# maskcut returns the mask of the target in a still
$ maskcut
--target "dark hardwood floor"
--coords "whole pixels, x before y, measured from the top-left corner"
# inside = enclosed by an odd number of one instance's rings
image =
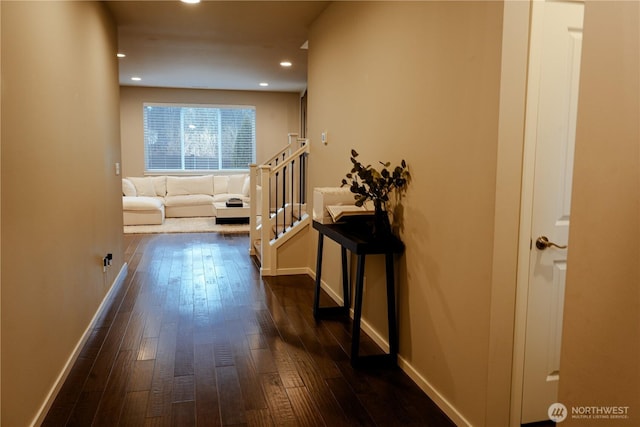
[[[322,426],[450,426],[454,425],[400,369],[353,369],[349,362],[350,322],[336,320],[315,322],[312,315],[313,281],[304,275],[261,279],[248,251],[248,236],[241,235],[201,234],[163,234],[157,235],[125,235],[126,259],[129,264],[128,277],[114,293],[44,421],[44,426]],[[363,333],[361,352],[375,354],[381,350]],[[323,305],[330,299],[324,294]]]

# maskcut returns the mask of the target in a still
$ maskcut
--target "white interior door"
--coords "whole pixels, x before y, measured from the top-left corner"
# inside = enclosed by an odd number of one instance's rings
[[[560,246],[568,245],[573,164],[578,96],[583,16],[583,4],[575,2],[534,2],[532,26],[529,96],[529,108],[536,108],[535,114],[529,114],[527,121],[528,132],[535,140],[535,157],[531,227],[531,237],[524,359],[522,407],[522,423],[549,420],[547,412],[550,405],[557,401],[561,337],[562,327],[567,250],[545,243],[545,239]]]

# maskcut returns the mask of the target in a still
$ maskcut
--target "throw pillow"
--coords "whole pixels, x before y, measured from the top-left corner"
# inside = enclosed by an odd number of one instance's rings
[[[122,182],[122,187],[123,195],[126,196],[131,196],[135,197],[137,194],[136,189],[134,185],[129,179],[123,177]]]
[[[152,178],[146,177],[131,177],[127,178],[134,184],[136,190],[137,196],[141,196],[154,197],[156,196],[156,190]]]
[[[167,192],[166,185],[166,176],[159,176],[151,178],[154,184],[155,190],[157,196],[163,197],[165,196]]]
[[[243,188],[246,175],[243,174],[239,175],[230,175],[228,185],[228,192],[231,194],[243,194]]]
[[[229,176],[223,175],[214,175],[214,195],[224,194],[229,192],[228,189]]]
[[[245,178],[242,189],[242,194],[246,196],[249,196],[250,190],[250,177],[248,174]]]
[[[202,194],[209,195],[213,195],[213,184],[212,175],[207,175],[203,176],[196,176],[180,177],[168,176],[166,183],[168,196],[187,195]]]

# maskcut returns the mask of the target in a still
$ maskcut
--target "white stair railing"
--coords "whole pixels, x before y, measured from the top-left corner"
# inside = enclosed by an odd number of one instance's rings
[[[250,254],[256,256],[261,263],[261,275],[276,275],[277,263],[277,249],[302,228],[310,222],[306,210],[306,188],[307,166],[310,145],[307,139],[298,138],[297,134],[289,134],[289,143],[262,165],[250,164]]]

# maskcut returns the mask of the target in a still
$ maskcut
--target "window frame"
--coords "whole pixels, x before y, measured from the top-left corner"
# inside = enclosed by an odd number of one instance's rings
[[[236,173],[245,173],[249,171],[249,163],[255,163],[257,147],[257,109],[255,105],[237,104],[216,104],[194,103],[166,102],[150,102],[143,102],[142,110],[142,128],[144,175],[201,175],[205,174],[228,175]],[[252,147],[251,160],[245,168],[192,169],[185,169],[184,164],[184,158],[185,156],[184,147],[181,147],[182,169],[148,169],[147,144],[147,136],[145,130],[146,115],[147,107],[195,108],[205,108],[223,110],[227,109],[238,110],[253,110],[252,137]],[[223,157],[219,157],[219,163],[222,162]],[[182,135],[185,129],[181,129]]]

